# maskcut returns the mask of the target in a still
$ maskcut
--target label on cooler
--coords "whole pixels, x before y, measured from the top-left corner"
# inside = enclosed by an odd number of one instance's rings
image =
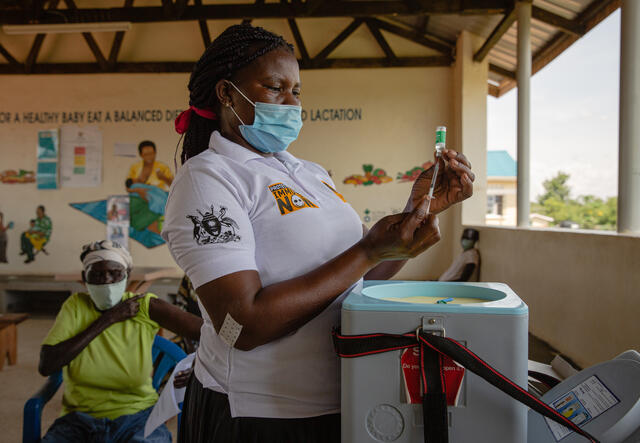
[[[420,352],[419,347],[415,347],[404,350],[401,356],[401,364],[405,393],[405,399],[406,403],[417,404],[421,404],[423,391],[422,380],[420,373]],[[447,404],[453,406],[457,406],[465,369],[447,356],[442,356],[442,361],[445,381]]]
[[[550,404],[554,409],[577,425],[581,427],[621,401],[599,380],[598,376],[592,376],[582,383],[578,385],[570,391],[552,401]],[[573,432],[567,428],[545,417],[546,421],[557,442]]]

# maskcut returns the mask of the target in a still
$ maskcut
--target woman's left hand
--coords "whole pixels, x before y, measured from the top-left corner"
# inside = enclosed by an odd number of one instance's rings
[[[475,175],[471,170],[471,164],[463,154],[450,149],[445,149],[442,153],[442,157],[436,160],[440,163],[432,200],[430,205],[429,212],[436,214],[441,212],[456,203],[458,203],[470,197],[473,193],[473,182],[475,179]],[[406,209],[410,211],[419,204],[424,195],[428,194],[435,166],[434,165],[421,173],[414,183]]]

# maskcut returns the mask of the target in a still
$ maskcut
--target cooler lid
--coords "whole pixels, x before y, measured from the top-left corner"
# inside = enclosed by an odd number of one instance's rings
[[[446,282],[400,281],[364,281],[364,284],[358,284],[345,299],[342,306],[344,310],[419,312],[463,313],[517,315],[528,314],[528,306],[504,283],[468,283]],[[446,300],[446,303],[409,303],[401,300],[420,296],[433,297],[439,300]]]

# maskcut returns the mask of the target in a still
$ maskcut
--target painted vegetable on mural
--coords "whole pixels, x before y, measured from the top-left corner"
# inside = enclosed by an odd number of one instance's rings
[[[380,168],[373,168],[373,165],[369,164],[365,164],[361,167],[363,167],[364,175],[356,175],[356,174],[346,177],[343,181],[344,184],[352,184],[356,186],[361,185],[367,186],[375,184],[379,185],[393,181],[392,177],[387,176],[386,171]]]

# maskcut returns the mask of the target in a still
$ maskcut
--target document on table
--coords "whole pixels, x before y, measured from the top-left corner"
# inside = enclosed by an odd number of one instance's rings
[[[181,410],[179,403],[183,402],[186,388],[174,389],[174,379],[176,374],[191,367],[195,357],[195,353],[191,353],[177,364],[174,370],[166,384],[157,402],[149,416],[145,425],[144,434],[145,439],[157,428],[171,418],[179,414]]]

